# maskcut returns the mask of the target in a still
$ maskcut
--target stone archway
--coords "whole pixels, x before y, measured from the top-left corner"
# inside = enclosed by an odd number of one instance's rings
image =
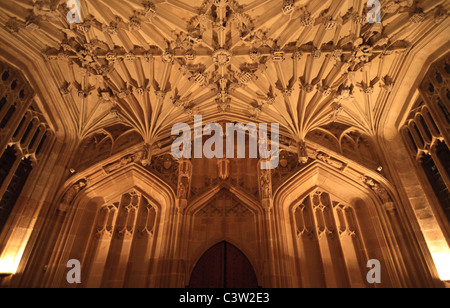
[[[249,260],[238,248],[231,244],[224,241],[210,248],[198,261],[191,275],[189,287],[192,288],[257,288],[258,284],[255,272]]]

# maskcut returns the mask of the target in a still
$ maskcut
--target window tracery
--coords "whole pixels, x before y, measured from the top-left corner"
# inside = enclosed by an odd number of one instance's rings
[[[43,118],[34,106],[34,95],[32,89],[20,73],[5,63],[0,62],[0,175],[0,231],[2,230],[29,177],[31,172],[42,159],[42,151],[48,143],[48,137],[51,136],[51,131]]]
[[[449,88],[450,74],[450,54],[447,55],[433,64],[429,70],[419,90],[420,96],[415,108],[411,111],[410,115],[403,128],[402,134],[411,153],[413,154],[417,164],[424,172],[440,204],[445,215],[450,223],[450,152],[449,147],[450,115],[450,92]]]

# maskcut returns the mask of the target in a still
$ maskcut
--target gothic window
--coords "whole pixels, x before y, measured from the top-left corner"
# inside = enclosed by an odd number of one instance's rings
[[[29,158],[27,159],[23,159],[20,163],[10,182],[10,183],[0,202],[0,232],[5,224],[11,212],[13,207],[20,195],[30,174],[33,167],[32,162]]]
[[[448,84],[450,80],[450,54],[447,55],[433,64],[429,70],[419,90],[420,94],[419,102],[416,108],[412,110],[409,118],[403,129],[403,137],[415,159],[418,167],[422,169],[425,175],[423,179],[429,183],[440,205],[441,209],[437,209],[450,222],[450,152],[449,148],[450,114],[449,110],[450,100]]]
[[[43,118],[37,108],[33,106],[33,92],[23,76],[18,72],[12,69],[5,64],[0,62],[0,109],[0,222],[0,232],[2,231],[34,168],[42,160],[41,153],[42,149],[46,147],[50,132]]]
[[[121,287],[128,283],[132,284],[132,280],[127,280],[127,277],[142,273],[149,265],[149,254],[151,250],[157,215],[157,211],[147,198],[137,191],[132,192],[122,195],[117,202],[109,203],[98,210],[94,227],[92,232],[85,265],[88,284],[87,287],[93,287],[108,286]],[[119,271],[110,273],[109,268],[122,269]],[[133,266],[128,267],[128,262],[132,263]]]
[[[11,119],[14,114],[16,110],[16,108],[15,106],[11,106],[8,110],[6,114],[3,118],[0,123],[0,128],[3,129],[5,128]]]
[[[357,217],[353,207],[338,201],[328,193],[316,190],[304,198],[294,210],[293,215],[295,223],[295,233],[302,251],[305,275],[310,275],[315,287],[327,286],[332,287],[364,286],[364,265],[367,257],[362,253],[363,249],[362,237],[359,229]],[[321,281],[319,277],[313,277],[324,273]],[[322,260],[322,264],[316,260]]]

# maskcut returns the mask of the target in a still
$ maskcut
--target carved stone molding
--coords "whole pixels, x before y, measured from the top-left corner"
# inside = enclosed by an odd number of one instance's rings
[[[361,176],[361,181],[376,193],[376,194],[381,200],[384,204],[391,204],[394,202],[393,201],[388,191],[378,182],[372,178],[371,178],[367,176]]]
[[[65,213],[70,206],[80,191],[86,188],[88,184],[88,180],[86,179],[81,179],[70,187],[65,193],[61,200],[60,206],[59,207],[59,211]]]

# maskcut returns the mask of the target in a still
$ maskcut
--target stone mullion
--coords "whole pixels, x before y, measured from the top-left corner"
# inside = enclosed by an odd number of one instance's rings
[[[434,100],[427,95],[421,95],[424,100],[425,101],[431,116],[433,118],[436,125],[441,133],[447,144],[450,144],[450,138],[448,132],[448,128],[450,123],[448,123],[443,115],[442,111],[439,110],[436,105],[437,103],[433,101]]]
[[[337,248],[339,243],[333,242],[336,235],[334,229],[329,226],[330,221],[326,215],[325,210],[331,211],[331,200],[329,200],[329,206],[324,205],[322,202],[320,193],[315,193],[312,197],[312,203],[315,214],[315,219],[317,235],[319,244],[327,287],[347,287],[347,278],[342,267],[345,264],[342,262],[341,253]],[[320,204],[315,204],[314,197],[318,198]]]
[[[16,110],[10,120],[8,125],[3,130],[0,134],[1,136],[2,134],[2,141],[0,141],[0,156],[4,150],[6,146],[10,141],[12,137],[19,125],[25,115],[27,110],[31,104],[32,100],[30,99],[25,103],[19,107],[18,108],[16,104]],[[13,105],[15,105],[13,101],[8,109]],[[5,116],[1,116],[0,119],[1,119]]]
[[[315,206],[312,200],[311,203],[312,209],[314,213],[314,218],[316,230],[315,231],[317,236],[322,264],[325,279],[326,283],[326,287],[337,287],[336,277],[333,269],[330,265],[332,264],[331,260],[333,256],[329,250],[328,241],[327,243],[326,237],[323,236],[324,227],[323,218],[323,211],[316,204]],[[312,194],[310,198],[313,198]]]
[[[4,117],[12,106],[14,105],[14,99],[6,98],[6,102],[3,108],[0,112],[0,121],[2,121]],[[4,97],[2,96],[0,96],[0,97]]]
[[[25,133],[25,132],[30,124],[34,119],[31,113],[26,113],[23,118],[25,118],[23,125],[17,133],[17,135],[12,137],[12,142],[17,143],[19,143]]]
[[[360,288],[365,287],[365,284],[361,266],[361,257],[359,253],[360,249],[360,243],[358,237],[358,232],[355,226],[350,225],[348,217],[349,211],[353,210],[349,207],[343,207],[340,209],[334,208],[335,221],[339,221],[337,210],[341,210],[345,221],[343,226],[338,226],[339,234],[339,238],[341,245],[345,263],[350,282],[351,287],[356,288]]]
[[[447,172],[446,167],[439,157],[438,156],[436,152],[436,147],[432,147],[430,153],[433,160],[435,164],[438,169],[439,173],[444,181],[448,189],[449,188],[450,190],[450,176]]]
[[[95,232],[94,236],[96,237],[94,240],[93,248],[91,248],[92,252],[92,260],[89,265],[90,266],[90,270],[87,281],[88,281],[87,288],[97,288],[101,286],[102,280],[107,259],[111,244],[114,227],[117,217],[118,212],[116,208],[114,209],[108,209],[108,214],[104,225],[93,232]],[[113,214],[112,224],[108,227],[108,222]]]
[[[135,233],[130,254],[130,260],[125,279],[125,286],[138,288],[147,287],[147,279],[152,260],[154,237],[153,238],[156,216],[156,212],[154,207],[142,196],[140,208],[138,212],[136,232]]]
[[[420,137],[416,129],[413,128],[413,125],[416,125],[414,120],[408,125],[409,129],[409,130],[412,136],[417,148],[418,148],[419,152],[425,150],[425,144],[420,140],[421,136]]]
[[[140,201],[139,199],[137,204],[133,204],[133,197],[140,198],[140,196],[131,194],[123,195],[119,210],[119,214],[113,236],[115,237],[112,242],[109,252],[106,272],[103,281],[102,287],[123,287],[123,285],[126,269],[131,248],[137,215],[136,211],[138,208]],[[123,203],[129,198],[127,204]],[[134,213],[134,217],[130,216]],[[120,217],[121,213],[122,211],[122,217]]]
[[[33,145],[32,144],[32,148],[29,149],[29,153],[35,153],[43,138],[46,133],[46,129],[44,125],[41,124],[38,129],[39,129],[39,134],[36,139]]]
[[[34,118],[32,121],[33,123],[32,127],[26,139],[20,146],[25,153],[28,153],[29,151],[28,147],[30,143],[38,129],[40,124],[38,119]]]
[[[315,226],[313,209],[311,203],[310,197],[308,196],[299,207],[297,210],[301,212],[301,219],[302,226],[297,225],[297,236],[299,244],[299,259],[300,273],[302,284],[301,286],[306,288],[311,287],[326,287],[323,267],[321,261],[321,256],[319,244],[314,230]]]
[[[442,136],[436,125],[434,120],[431,115],[428,107],[422,109],[422,116],[429,130],[433,137],[433,139],[436,138],[442,138]]]
[[[142,200],[142,196],[139,196],[140,200],[136,205],[131,205],[128,209],[128,214],[126,228],[122,243],[120,257],[117,270],[115,272],[117,276],[113,283],[117,287],[123,287],[127,267],[131,252],[132,244],[135,237],[136,225],[139,210]],[[129,215],[135,215],[133,217]]]
[[[416,115],[415,122],[421,136],[424,141],[424,144],[425,148],[430,147],[431,147],[433,140],[428,136],[426,132],[426,128],[422,126],[421,120],[420,122],[418,118]],[[423,116],[422,117],[423,119]]]
[[[261,164],[266,160],[260,160],[257,165],[259,184],[259,191],[261,203],[264,210],[262,218],[263,226],[266,240],[264,244],[265,244],[267,250],[268,272],[264,273],[269,277],[265,280],[273,287],[280,287],[282,273],[280,272],[279,261],[277,264],[276,260],[275,251],[276,243],[274,243],[274,239],[276,239],[274,223],[273,206],[272,181],[271,174],[271,170],[263,170]],[[278,260],[282,262],[286,260]]]
[[[15,161],[12,167],[9,172],[8,176],[7,177],[0,188],[0,197],[4,197],[3,196],[7,189],[19,166],[22,161],[23,157],[21,152],[19,152]]]

